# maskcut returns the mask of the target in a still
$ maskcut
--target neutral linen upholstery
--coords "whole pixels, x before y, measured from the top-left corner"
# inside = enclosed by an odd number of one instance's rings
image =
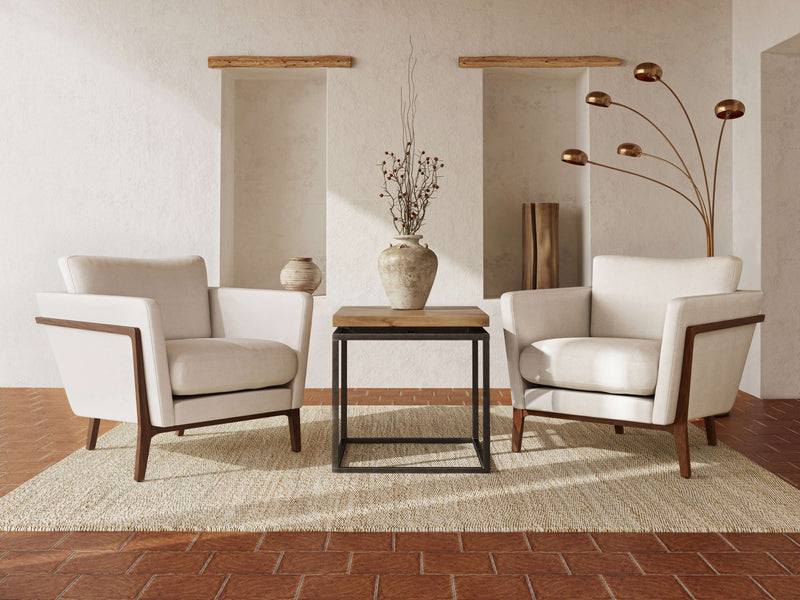
[[[140,330],[147,396],[151,425],[163,427],[302,407],[313,305],[310,294],[280,290],[209,288],[205,286],[205,268],[201,257],[157,259],[135,259],[75,256],[61,259],[60,264],[70,293],[38,293],[39,315],[59,319],[135,327]],[[262,373],[255,376],[249,371],[242,391],[188,396],[173,395],[166,345],[181,347],[183,340],[167,338],[163,314],[166,295],[154,287],[156,278],[169,288],[176,282],[184,282],[194,295],[201,279],[203,283],[202,297],[208,322],[201,334],[187,339],[204,339],[211,344],[225,341],[216,338],[245,339],[280,349],[281,362],[265,367],[269,378]],[[45,330],[53,348],[71,408],[79,416],[129,422],[138,422],[131,342],[127,336],[46,325]],[[119,265],[123,272],[133,277],[152,272],[158,276],[143,282],[150,296],[143,297],[112,273],[112,265]],[[99,288],[101,282],[88,279],[102,274],[109,283],[112,296],[78,291]],[[252,385],[282,386],[249,391]],[[176,311],[180,303],[165,302]],[[116,295],[123,292],[131,296]]]
[[[70,407],[77,416],[128,422],[137,422],[135,385],[132,364],[133,357],[131,342],[128,336],[49,326],[45,329],[55,356]],[[157,426],[170,426],[174,424],[174,418],[165,344],[158,304],[153,299],[89,294],[37,293],[36,298],[40,313],[46,317],[68,320],[112,324],[138,328],[141,333],[145,379],[151,423]]]
[[[206,268],[203,259],[198,256],[192,256],[163,259],[139,259],[93,256],[68,256],[60,259],[59,263],[68,293],[94,294],[151,298],[159,305],[165,339],[210,337],[211,331]]]
[[[313,300],[311,294],[278,290],[225,288],[209,288],[209,298],[211,310],[212,337],[268,339],[283,343],[296,352],[298,360],[297,373],[291,383],[291,408],[301,408],[303,401],[313,306]]]
[[[287,387],[275,387],[202,396],[176,397],[174,403],[176,425],[234,418],[283,410],[291,405],[292,395],[292,390]]]
[[[616,256],[597,256],[593,262],[591,301],[591,337],[619,337],[661,339],[667,302],[676,297],[735,292],[743,266],[740,259],[730,256],[690,259],[666,259]]]
[[[593,286],[510,292],[503,294],[500,299],[513,408],[531,410],[531,398],[547,397],[559,398],[559,403],[538,401],[536,410],[585,415],[593,410],[579,404],[602,402],[605,417],[640,422],[647,411],[624,408],[620,397],[635,397],[644,391],[642,371],[636,373],[593,371],[590,381],[599,385],[577,392],[576,380],[589,377],[590,363],[601,364],[607,357],[586,358],[590,348],[596,348],[599,354],[606,354],[612,337],[624,346],[641,348],[630,356],[641,358],[659,347],[655,389],[638,397],[651,399],[648,421],[661,426],[674,423],[687,326],[754,316],[760,313],[764,294],[759,291],[736,291],[742,262],[733,256],[696,259],[655,259],[598,255],[593,261]],[[726,413],[733,405],[755,327],[751,325],[701,334],[695,340],[689,409],[689,419]],[[649,352],[641,350],[642,341],[652,340]],[[564,338],[585,338],[584,342],[564,342]],[[618,416],[613,416],[613,406],[619,406]],[[667,281],[673,285],[674,291],[667,290]],[[626,378],[631,388],[622,389]],[[609,360],[620,350],[616,346]],[[551,390],[560,392],[548,397]]]
[[[544,386],[611,393],[616,394],[653,395],[656,385],[660,348],[659,340],[597,337],[579,338],[558,338],[538,341],[522,351],[520,358],[520,372],[527,381]]]
[[[207,287],[205,263],[200,257],[145,259],[70,256],[59,261],[69,293],[37,294],[41,322],[53,348],[71,408],[78,415],[90,418],[86,447],[93,450],[97,437],[97,419],[139,423],[133,480],[144,481],[152,437],[165,432],[200,427],[222,421],[258,419],[273,416],[287,417],[291,450],[301,451],[300,414],[304,392],[313,305],[311,295],[303,292]]]
[[[759,291],[738,291],[732,294],[719,294],[672,299],[667,306],[659,369],[659,379],[656,388],[653,422],[657,424],[667,424],[674,422],[681,372],[686,328],[691,325],[741,318],[760,313],[763,303],[763,293]],[[732,408],[738,389],[755,326],[751,325],[733,329],[716,331],[699,335],[695,340],[688,419],[727,413]]]
[[[578,390],[543,387],[536,387],[526,391],[524,398],[524,409],[605,419],[615,419],[643,423],[652,423],[653,399],[649,396],[639,396],[601,393]]]
[[[250,339],[196,338],[166,341],[166,347],[172,392],[176,396],[211,394],[276,386],[286,384],[296,375],[298,362],[296,353],[284,344],[270,340]]]
[[[542,339],[569,337],[588,337],[590,328],[591,287],[577,287],[575,288],[558,288],[506,293],[501,296],[500,303],[512,400],[515,408],[524,408],[524,391],[527,386],[520,372],[520,353],[532,343]]]
[[[742,262],[734,257],[713,257],[701,259],[660,259],[602,256],[593,259],[593,287],[509,292],[500,297],[513,409],[511,452],[521,452],[525,417],[550,415],[577,420],[612,422],[618,434],[631,425],[666,430],[673,435],[681,477],[691,477],[691,462],[688,443],[688,419],[705,418],[708,444],[716,445],[714,417],[729,411],[734,403],[756,324],[759,320],[764,295],[759,291],[736,291]],[[693,340],[691,353],[685,352],[687,338]]]

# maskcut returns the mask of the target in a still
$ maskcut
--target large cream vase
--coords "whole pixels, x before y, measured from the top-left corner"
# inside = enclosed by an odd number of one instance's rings
[[[438,267],[438,260],[434,252],[425,245],[420,244],[421,235],[400,235],[393,238],[398,241],[382,251],[378,258],[378,268],[382,284],[392,308],[399,309],[420,309],[424,307],[430,293]]]

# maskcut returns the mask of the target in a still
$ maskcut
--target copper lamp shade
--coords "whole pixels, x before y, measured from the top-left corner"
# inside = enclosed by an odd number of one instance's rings
[[[745,111],[745,106],[741,101],[734,99],[725,99],[716,104],[715,109],[715,114],[719,119],[728,120],[736,119],[744,115]]]
[[[634,76],[637,80],[645,82],[653,82],[661,80],[663,72],[661,67],[657,64],[649,62],[641,63],[635,67]]]
[[[634,157],[640,157],[642,154],[642,148],[638,145],[634,143],[623,143],[618,146],[617,153],[620,155]]]
[[[561,156],[561,160],[566,163],[581,166],[585,166],[588,162],[588,157],[586,153],[579,149],[568,149],[563,151]]]
[[[644,120],[662,136],[676,156],[677,162],[653,154],[645,153],[638,144],[627,142],[620,144],[617,149],[618,155],[636,158],[645,157],[658,160],[676,169],[687,178],[691,187],[693,198],[674,187],[654,178],[606,164],[590,161],[586,153],[579,149],[567,149],[562,152],[561,160],[566,163],[579,166],[593,165],[645,179],[670,190],[685,199],[699,215],[702,220],[705,231],[707,256],[714,256],[714,220],[715,215],[717,174],[721,144],[727,121],[742,117],[745,112],[745,106],[741,101],[734,99],[721,100],[715,107],[715,116],[722,120],[716,152],[713,175],[710,185],[702,150],[692,121],[686,108],[677,94],[663,79],[663,70],[657,63],[643,62],[636,66],[633,73],[636,80],[644,82],[658,82],[670,92],[679,105],[688,123],[696,146],[702,172],[702,179],[697,179],[705,189],[705,196],[694,178],[683,156],[663,130],[643,113],[620,102],[614,102],[608,93],[601,91],[592,91],[584,98],[587,104],[604,108],[613,106],[628,110]]]
[[[604,92],[600,91],[593,91],[588,94],[585,99],[586,103],[594,106],[605,107],[609,107],[612,103],[610,95]]]

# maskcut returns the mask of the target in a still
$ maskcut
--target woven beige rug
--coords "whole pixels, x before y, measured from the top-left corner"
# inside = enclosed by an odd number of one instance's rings
[[[609,426],[528,417],[522,454],[510,452],[511,408],[492,408],[492,474],[372,474],[332,473],[330,465],[330,407],[307,407],[302,410],[303,451],[297,454],[290,452],[286,419],[278,418],[188,431],[183,439],[167,433],[155,437],[145,483],[132,481],[135,426],[121,425],[100,438],[95,451],[79,450],[0,499],[0,530],[195,530],[508,531],[800,531],[800,491],[726,446],[707,447],[703,431],[690,426],[693,477],[687,481],[679,476],[672,438],[663,432],[629,429],[621,437]],[[470,408],[441,406],[351,407],[350,435],[469,435]],[[471,447],[364,446],[345,457],[350,463],[397,464],[475,464]]]

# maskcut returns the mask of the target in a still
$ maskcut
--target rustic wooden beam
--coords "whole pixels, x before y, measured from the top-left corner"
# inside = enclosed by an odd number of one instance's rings
[[[208,58],[208,68],[351,68],[351,56],[335,55],[326,55],[324,56],[213,56]]]
[[[515,68],[565,68],[588,67],[612,67],[621,65],[621,59],[613,57],[597,56],[578,56],[544,57],[500,56],[476,56],[472,57],[459,57],[459,67],[466,68],[510,67]]]

